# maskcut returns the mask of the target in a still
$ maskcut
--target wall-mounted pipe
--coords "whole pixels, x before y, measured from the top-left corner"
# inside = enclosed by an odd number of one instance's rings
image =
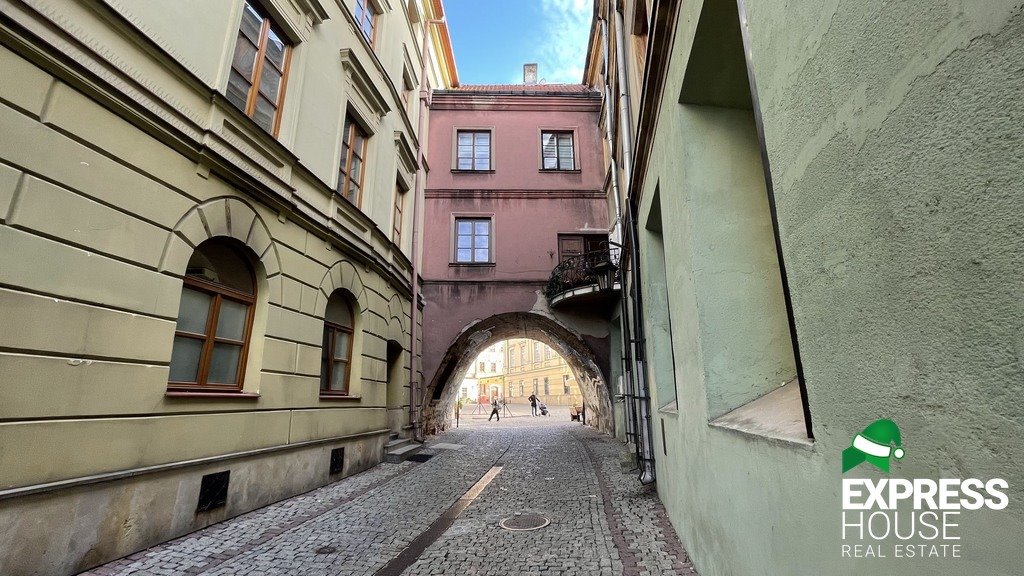
[[[626,227],[629,240],[630,291],[631,296],[633,328],[631,341],[633,345],[633,377],[635,381],[635,398],[638,423],[639,450],[641,457],[641,482],[646,484],[656,480],[650,407],[649,388],[645,348],[640,266],[636,216],[630,200],[633,192],[627,189]],[[624,39],[624,22],[616,0],[611,0],[611,13],[615,21],[616,43],[616,66],[620,117],[619,134],[622,145],[624,182],[631,183],[633,133],[629,89],[625,66]]]

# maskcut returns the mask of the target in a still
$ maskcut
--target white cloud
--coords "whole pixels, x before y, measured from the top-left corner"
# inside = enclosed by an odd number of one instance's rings
[[[541,10],[539,26],[541,32],[535,40],[534,58],[538,65],[538,77],[548,83],[581,83],[593,11],[593,0],[540,0]]]

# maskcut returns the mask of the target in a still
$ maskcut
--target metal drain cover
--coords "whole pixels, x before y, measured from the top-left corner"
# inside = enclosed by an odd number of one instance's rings
[[[536,514],[516,514],[516,515],[502,519],[499,525],[506,530],[515,531],[527,531],[539,529],[547,526],[550,522],[549,518]]]

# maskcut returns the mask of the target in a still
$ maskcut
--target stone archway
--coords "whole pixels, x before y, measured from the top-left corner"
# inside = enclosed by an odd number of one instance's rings
[[[425,391],[424,419],[428,430],[433,427],[444,428],[458,394],[459,381],[479,353],[492,344],[510,338],[527,338],[539,341],[551,347],[563,357],[575,376],[587,407],[588,423],[609,434],[614,434],[614,419],[607,377],[600,368],[597,356],[581,335],[555,318],[534,311],[501,313],[472,323],[464,328],[449,346],[439,367]]]

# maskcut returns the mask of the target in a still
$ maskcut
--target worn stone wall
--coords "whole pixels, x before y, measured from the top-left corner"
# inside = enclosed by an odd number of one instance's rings
[[[695,192],[683,184],[703,177],[698,166],[687,174],[679,155],[713,140],[678,101],[702,3],[682,3],[651,155],[642,190],[641,222],[647,219],[655,186],[660,186],[671,310],[679,394],[679,413],[656,412],[654,424],[659,492],[700,574],[1016,574],[1022,565],[1024,470],[1020,467],[1024,421],[1018,398],[1022,392],[1024,241],[1021,232],[1024,180],[1024,154],[1019,132],[1024,113],[1019,95],[1024,87],[1024,16],[1020,2],[931,1],[923,3],[834,1],[795,9],[781,1],[744,1],[779,225],[815,437],[813,445],[775,440],[708,425],[714,414],[707,397],[726,376],[710,368],[737,343],[713,339],[695,295],[730,291],[729,275],[705,275],[697,253],[708,237],[697,234]],[[878,418],[892,418],[901,427],[907,457],[895,464],[891,476],[909,478],[1006,478],[1011,506],[1003,511],[965,511],[958,518],[962,559],[853,559],[840,557],[840,456],[855,434]],[[864,466],[849,474],[877,478],[886,475]]]

